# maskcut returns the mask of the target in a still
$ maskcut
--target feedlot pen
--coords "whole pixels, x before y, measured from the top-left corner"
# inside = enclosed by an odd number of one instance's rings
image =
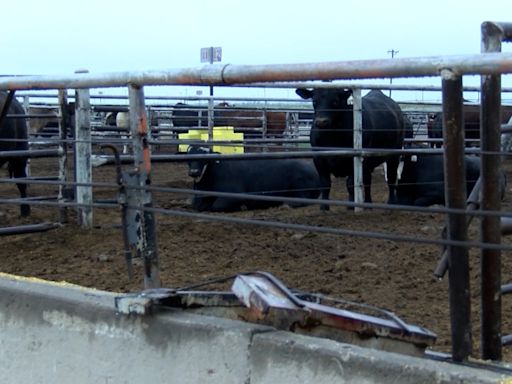
[[[185,164],[180,162],[162,163],[151,164],[151,185],[154,189],[153,203],[156,213],[156,239],[159,257],[159,279],[164,287],[191,287],[198,283],[244,271],[263,270],[273,273],[290,288],[323,294],[372,305],[395,313],[408,323],[425,327],[439,335],[433,351],[450,353],[453,348],[451,337],[448,277],[440,281],[432,276],[440,258],[440,246],[435,244],[446,222],[446,212],[434,208],[429,211],[392,210],[381,205],[387,200],[382,167],[375,170],[373,180],[373,199],[378,205],[360,212],[347,211],[344,206],[333,206],[329,212],[320,212],[317,204],[292,210],[286,206],[258,211],[247,211],[231,214],[238,222],[217,222],[205,217],[190,215],[190,195],[181,193],[177,189],[192,189],[192,183]],[[68,223],[52,231],[3,237],[3,256],[0,260],[0,270],[7,273],[66,282],[113,292],[136,292],[143,288],[144,270],[135,264],[133,280],[128,280],[123,252],[121,210],[95,207],[92,228],[84,230],[75,222],[80,220],[80,211],[69,210]],[[481,331],[480,294],[481,285],[480,249],[472,246],[469,250],[469,276],[474,357],[479,355]],[[474,73],[482,72],[493,78],[498,62],[501,70],[512,72],[510,53],[483,58],[479,55],[445,60],[444,66]],[[50,209],[45,202],[34,201],[32,217],[18,218],[18,206],[2,204],[0,219],[3,226],[57,221],[58,209]],[[88,80],[73,78],[54,83],[41,78],[0,82],[0,88],[31,89],[101,86],[103,78],[91,76]],[[116,168],[110,164],[93,169],[94,199],[117,199]],[[350,71],[342,62],[338,69],[327,68],[302,77],[291,71],[269,80],[310,80],[323,77],[350,78]],[[54,158],[36,158],[31,160],[32,176],[56,174],[59,166]],[[246,219],[335,229],[330,233],[302,230],[298,227],[284,228],[239,224]],[[367,62],[368,67],[377,66],[388,76],[396,76],[395,67],[408,68],[409,61],[392,61]],[[38,183],[30,186],[30,195],[55,195],[58,187],[55,183]],[[503,295],[501,325],[503,330],[512,329],[509,297]],[[512,280],[512,267],[504,256],[500,279],[504,284]],[[333,199],[346,200],[344,181],[336,180],[333,186]],[[446,99],[457,90],[457,81],[444,73]],[[439,60],[427,59],[418,61],[428,69],[412,71],[437,73]],[[473,241],[479,241],[479,220],[475,219],[468,228],[468,237]],[[0,196],[12,196],[15,190],[14,185],[1,183]],[[509,187],[502,205],[502,212],[510,212],[512,202]],[[508,157],[503,158],[503,167],[511,181],[512,163]],[[223,283],[208,284],[208,289],[224,290],[230,288]],[[140,101],[140,88],[130,85],[135,102]],[[502,241],[505,256],[509,253],[510,240],[505,236]],[[149,85],[158,82],[152,77],[134,77]],[[120,79],[114,79],[108,86],[130,83],[120,75]],[[506,346],[503,350],[503,360],[512,361],[511,353]],[[240,82],[242,77],[233,66],[233,82]],[[263,81],[265,73],[261,72],[247,81]],[[445,100],[447,111],[457,107]],[[468,351],[461,347],[454,352],[464,355]],[[213,83],[219,80],[207,69]],[[170,81],[180,84],[179,74]],[[137,125],[132,125],[132,132],[136,133]]]
[[[439,334],[434,348],[448,353],[451,344],[447,277],[440,282],[432,275],[440,258],[440,246],[360,237],[232,224],[166,215],[157,215],[157,236],[160,260],[160,275],[163,287],[183,287],[199,282],[244,271],[266,270],[283,280],[288,287],[366,303],[390,310],[410,323],[423,326]],[[68,224],[48,232],[3,237],[3,256],[0,260],[0,270],[9,273],[77,284],[115,292],[133,292],[142,289],[142,270],[136,267],[134,280],[129,281],[124,260],[120,210],[112,209],[94,209],[94,228],[82,231],[76,222],[76,213],[71,209]],[[354,213],[343,207],[332,207],[328,213],[321,213],[317,205],[293,209],[285,206],[263,210],[232,213],[233,217],[338,228],[342,230],[365,231],[438,239],[445,223],[444,214],[393,211],[374,209]],[[193,188],[185,163],[154,163],[152,173],[152,185],[170,188]],[[7,226],[37,222],[54,222],[58,216],[57,208],[33,206],[33,216],[27,219],[19,218],[18,206],[3,206],[2,221]],[[167,209],[190,211],[190,196],[181,194],[155,193],[155,206]],[[479,252],[475,249],[470,254],[471,267],[472,319],[479,319]],[[374,203],[384,203],[388,197],[382,169],[377,169],[374,176]],[[50,175],[57,171],[55,159],[32,159],[32,174]],[[113,183],[116,175],[113,164],[94,168],[93,181]],[[512,329],[512,311],[508,296],[504,296],[503,328]],[[36,195],[55,195],[56,186],[32,185],[29,193]],[[335,180],[332,198],[346,200],[345,182]],[[97,188],[94,193],[96,199],[111,199],[117,196],[117,190]],[[503,282],[512,281],[512,264],[505,259],[503,266]],[[509,185],[503,205],[504,212],[512,210],[512,196]],[[0,184],[1,196],[10,196],[15,190],[13,185]],[[478,220],[470,227],[470,239],[478,239]],[[506,159],[504,163],[508,178],[512,180],[512,161]],[[475,320],[473,332],[478,347],[479,325]],[[505,359],[512,359],[512,354],[504,348]],[[502,242],[511,245],[506,236]]]

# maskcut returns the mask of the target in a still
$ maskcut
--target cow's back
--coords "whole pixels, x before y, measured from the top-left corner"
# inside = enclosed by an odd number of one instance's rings
[[[217,105],[214,110],[215,118],[214,122],[215,126],[232,126],[238,128],[261,128],[263,125],[263,113],[264,112],[245,108],[234,108],[236,107]]]
[[[266,175],[270,169],[268,160],[226,160],[222,161],[210,162],[201,178],[196,184],[198,189],[226,192],[243,193],[258,191],[263,191],[274,177],[271,175]]]
[[[210,181],[218,187],[236,189],[232,192],[241,192],[245,193],[256,192],[266,192],[286,188],[293,173],[293,165],[297,161],[291,160],[279,160],[258,159],[254,160],[241,160],[223,161],[210,164],[207,171],[209,173]]]
[[[312,163],[307,161],[292,159],[273,160],[267,159],[258,159],[256,160],[230,160],[210,163],[200,181],[196,183],[198,189],[238,193],[262,193],[271,195],[292,196],[297,189],[319,189],[319,178],[316,169]]]
[[[372,148],[402,148],[403,140],[405,136],[405,122],[403,113],[396,102],[378,90],[373,90],[362,98],[363,116],[363,147]]]
[[[420,155],[408,156],[404,159],[403,169],[397,187],[397,204],[426,206],[434,204],[444,204],[444,179],[443,156],[433,155]]]
[[[445,205],[444,162],[443,155],[429,155],[421,154],[416,156],[417,161],[411,161],[410,156],[405,160],[401,178],[399,181],[397,189],[397,203],[400,204],[426,206],[436,204]],[[466,189],[467,195],[469,195],[480,175],[480,159],[475,156],[465,156]],[[503,174],[500,187],[503,194],[505,180]]]
[[[172,120],[173,126],[178,127],[189,127],[208,126],[208,118],[207,109],[203,109],[199,107],[185,104],[186,103],[178,103],[174,105],[172,112]]]
[[[6,151],[7,150],[24,150],[28,149],[28,144],[27,140],[28,136],[26,120],[23,118],[13,118],[5,117],[1,123],[0,126],[0,150]],[[13,99],[7,113],[10,114],[24,115],[25,111],[19,102],[15,99]],[[7,92],[0,92],[0,108],[3,108],[7,98]]]

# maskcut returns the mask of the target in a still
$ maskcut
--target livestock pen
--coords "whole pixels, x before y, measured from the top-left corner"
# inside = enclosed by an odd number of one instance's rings
[[[77,89],[78,130],[88,131],[88,103],[87,88],[128,85],[134,161],[130,174],[135,177],[136,204],[126,206],[144,219],[123,224],[141,228],[143,269],[133,260],[133,278],[129,280],[126,272],[122,213],[123,199],[117,201],[119,191],[128,184],[119,185],[115,166],[91,168],[92,179],[72,179],[77,201],[33,201],[33,220],[47,221],[52,207],[72,206],[79,225],[70,222],[50,232],[4,237],[3,272],[68,282],[109,291],[105,293],[5,277],[2,282],[4,302],[2,318],[14,343],[19,323],[30,328],[29,336],[21,345],[32,345],[34,353],[59,348],[58,330],[67,332],[77,353],[104,336],[124,340],[126,351],[145,340],[146,351],[165,351],[164,359],[175,359],[177,366],[190,368],[190,377],[229,381],[230,370],[241,377],[251,372],[255,381],[269,382],[279,376],[276,370],[261,368],[272,365],[265,353],[286,371],[302,364],[312,371],[321,366],[320,360],[293,360],[300,354],[307,359],[306,350],[321,350],[324,363],[333,359],[342,366],[341,371],[330,366],[322,373],[357,378],[357,369],[366,359],[385,361],[374,374],[373,381],[382,381],[384,376],[396,382],[401,366],[415,366],[418,381],[429,381],[437,369],[452,378],[495,380],[501,375],[510,375],[506,367],[469,362],[472,341],[469,335],[490,332],[478,324],[480,289],[474,285],[482,280],[482,292],[488,292],[488,275],[480,277],[478,256],[500,258],[496,251],[510,252],[507,238],[461,241],[478,238],[479,226],[465,227],[471,213],[494,221],[510,214],[507,196],[503,204],[486,200],[490,188],[485,183],[498,184],[491,172],[483,177],[483,201],[486,211],[468,212],[458,176],[457,159],[463,152],[460,115],[463,74],[481,74],[485,81],[512,71],[510,54],[404,59],[261,67],[213,66],[162,73],[86,74],[56,78],[0,79],[0,89]],[[383,205],[385,190],[381,175],[375,175],[375,204],[355,204],[366,209],[360,212],[346,211],[345,191],[337,181],[331,213],[319,212],[317,204],[293,210],[284,207],[225,215],[191,212],[189,205],[193,181],[186,175],[185,155],[166,156],[173,163],[150,162],[143,87],[159,84],[197,84],[216,85],[268,81],[300,81],[372,77],[376,72],[382,77],[441,75],[443,83],[443,108],[453,126],[443,148],[449,174],[447,208],[415,208]],[[303,292],[318,292],[317,301],[331,295],[347,301],[344,305],[368,304],[394,312],[408,323],[419,325],[438,334],[438,343],[427,349],[420,361],[352,348],[351,353],[361,359],[356,362],[339,351],[339,346],[307,338],[293,339],[289,333],[262,335],[270,329],[241,330],[241,324],[209,320],[212,313],[204,309],[206,320],[202,318],[200,328],[206,340],[215,341],[213,328],[227,331],[228,341],[221,344],[226,352],[216,355],[209,342],[199,346],[219,357],[212,366],[205,362],[193,374],[188,361],[173,351],[176,339],[165,346],[157,340],[177,329],[187,336],[186,325],[198,320],[170,309],[168,329],[156,308],[173,308],[173,290],[148,291],[141,295],[125,295],[120,292],[137,292],[144,286],[178,288],[178,293],[207,288],[216,292],[226,289],[225,278],[247,270],[269,270],[302,297],[309,297]],[[445,245],[458,260],[451,260],[449,279],[438,282],[431,275],[440,258],[440,245]],[[502,330],[491,329],[491,335],[482,335],[484,358],[501,359],[501,342],[495,343]],[[483,130],[481,158],[502,156],[495,140],[500,133]],[[482,88],[483,116],[495,116],[500,103],[486,93],[495,88],[489,85]],[[2,198],[4,222],[26,224],[34,222],[16,218],[16,209],[6,205],[20,200]],[[312,153],[290,151],[241,155],[237,157],[313,157]],[[91,138],[75,136],[85,146],[85,161],[76,150],[75,168],[89,167]],[[54,160],[37,158],[31,163],[33,173],[58,169]],[[60,182],[31,181],[31,188],[58,189]],[[178,307],[201,307],[195,300],[207,300],[191,293]],[[315,335],[315,325],[295,326],[286,328]],[[503,262],[503,283],[511,278],[511,267]],[[491,323],[511,327],[507,314]],[[231,296],[208,299],[227,307]],[[457,326],[456,335],[450,336],[450,307],[453,313],[451,326]],[[500,233],[493,223],[483,224],[484,229],[493,228],[492,236]],[[113,307],[121,320],[106,319]],[[444,223],[448,224],[448,238],[440,239]],[[467,363],[456,367],[445,364],[453,359]],[[240,362],[249,349],[251,363]],[[109,376],[108,365],[101,368],[101,375]],[[75,366],[72,360],[61,365],[68,369]],[[405,328],[409,333],[417,336],[417,328]],[[501,277],[493,273],[491,278],[501,284]],[[282,357],[285,350],[292,354],[289,360]],[[2,196],[11,186],[2,184]],[[237,319],[251,317],[246,313],[238,314]],[[93,363],[106,358],[99,353]],[[490,346],[497,355],[488,356]],[[19,322],[12,320],[13,315],[21,316]],[[204,361],[204,354],[192,355]],[[413,380],[413,373],[401,380]],[[511,167],[505,157],[504,169]],[[483,176],[488,167],[483,161]],[[13,348],[20,356],[23,349]]]

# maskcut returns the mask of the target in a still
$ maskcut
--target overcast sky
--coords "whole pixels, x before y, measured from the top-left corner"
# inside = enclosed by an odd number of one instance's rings
[[[0,74],[39,74],[66,75],[84,67],[93,73],[133,70],[146,70],[200,66],[200,47],[221,46],[223,53],[222,62],[237,64],[257,64],[290,63],[389,58],[391,49],[397,51],[396,57],[411,57],[478,53],[480,49],[480,26],[483,21],[512,21],[510,0],[465,1],[445,0],[414,1],[410,0],[371,0],[361,1],[339,0],[260,0],[256,1],[218,0],[148,0],[142,1],[118,0],[94,0],[80,1],[58,0],[25,0],[2,2],[2,31],[0,38],[3,59],[0,65]],[[504,44],[503,51],[512,51],[511,44]]]

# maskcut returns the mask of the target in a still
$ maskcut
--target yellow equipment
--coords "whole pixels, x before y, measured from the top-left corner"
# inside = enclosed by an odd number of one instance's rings
[[[243,141],[244,138],[243,133],[234,133],[234,128],[229,126],[224,127],[213,127],[213,141]],[[214,145],[212,149],[215,152],[226,154],[233,154],[244,153],[244,148],[242,144],[238,145],[224,145],[220,144],[218,145]],[[182,133],[178,135],[179,140],[195,140],[208,141],[208,133],[203,130],[199,130],[191,130],[187,133]],[[180,144],[178,150],[180,152],[187,152],[189,144]]]

